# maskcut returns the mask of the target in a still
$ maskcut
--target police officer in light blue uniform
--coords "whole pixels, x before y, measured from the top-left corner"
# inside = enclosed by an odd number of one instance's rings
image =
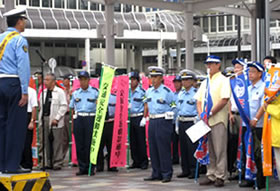
[[[74,117],[74,133],[76,144],[77,156],[79,168],[79,172],[76,173],[77,176],[87,174],[89,166],[90,158],[90,148],[93,129],[94,119],[95,121],[96,105],[97,101],[99,92],[96,88],[89,86],[89,82],[90,78],[89,73],[85,71],[81,71],[78,75],[80,83],[81,88],[75,91],[72,96],[69,107],[70,108],[74,109],[75,113],[73,119]],[[92,175],[94,175],[94,170],[91,170]]]
[[[187,70],[181,70],[180,75],[182,80],[183,88],[181,92],[179,93],[176,105],[178,112],[176,131],[179,133],[180,146],[181,150],[181,163],[182,173],[176,176],[180,178],[188,177],[190,179],[194,178],[195,176],[196,160],[193,155],[197,147],[197,143],[192,143],[192,142],[185,132],[187,129],[193,125],[195,121],[195,117],[197,116],[196,104],[196,100],[193,98],[197,90],[193,87],[193,83],[195,79],[195,75]]]
[[[173,127],[172,144],[172,163],[175,164],[179,164],[179,151],[178,153],[179,147],[179,137],[175,130],[176,125],[176,120],[178,113],[177,107],[174,111]],[[181,76],[178,75],[174,77],[173,83],[175,88],[174,97],[174,101],[177,102],[178,96],[182,88],[182,83]]]
[[[28,45],[27,40],[19,33],[24,32],[26,21],[25,9],[14,9],[2,15],[7,18],[8,29],[4,33],[0,34],[0,172],[7,173],[19,173],[26,172],[25,170],[19,167],[20,162],[24,145],[25,137],[27,130],[23,124],[26,124],[27,116],[28,89],[30,74],[30,64],[28,50]]]
[[[162,180],[162,183],[170,182],[173,174],[171,154],[171,141],[173,129],[172,126],[172,122],[174,115],[173,109],[175,105],[174,106],[173,92],[163,84],[163,75],[165,72],[163,68],[152,66],[148,68],[152,81],[153,87],[149,88],[146,93],[145,103],[145,109],[149,111],[149,119],[150,119],[148,132],[149,136],[149,144],[150,154],[152,166],[152,173],[150,177],[143,179],[146,181],[151,181]]]
[[[136,168],[147,169],[148,165],[148,161],[146,147],[146,137],[145,133],[146,133],[145,129],[146,121],[144,117],[143,119],[144,111],[144,104],[143,100],[145,96],[145,91],[139,84],[140,79],[139,74],[138,72],[132,72],[130,73],[131,85],[131,102],[130,115],[130,141],[131,155],[133,162],[133,164],[129,167],[132,168]]]
[[[97,171],[100,172],[104,170],[104,149],[106,145],[107,153],[107,170],[109,171],[116,172],[119,170],[115,167],[110,168],[110,160],[112,143],[113,131],[114,125],[114,121],[116,102],[116,94],[111,93],[110,97],[109,98],[108,108],[105,121],[100,144],[98,155],[97,166]]]

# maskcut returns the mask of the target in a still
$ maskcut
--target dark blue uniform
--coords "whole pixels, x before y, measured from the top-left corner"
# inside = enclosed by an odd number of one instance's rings
[[[143,117],[144,108],[144,104],[143,100],[145,96],[145,90],[139,86],[132,92],[131,99],[131,107],[130,111],[131,115],[130,120],[131,124],[130,125],[130,140],[131,154],[133,162],[132,167],[135,168],[139,168],[146,169],[148,165],[147,150],[146,144],[145,125],[144,127],[140,127],[140,122]]]
[[[171,179],[173,174],[171,154],[171,141],[173,130],[172,123],[172,119],[168,120],[165,119],[165,113],[172,110],[171,106],[174,101],[172,91],[164,85],[162,84],[156,89],[153,87],[149,88],[146,93],[146,97],[145,101],[148,105],[149,112],[150,116],[149,128],[148,132],[149,136],[149,146],[152,165],[152,179]]]
[[[76,144],[77,156],[79,167],[80,172],[86,174],[88,171],[90,159],[90,148],[92,136],[94,122],[95,118],[96,106],[96,102],[98,98],[98,89],[89,86],[87,90],[84,90],[81,88],[75,91],[73,94],[69,107],[74,109],[76,113],[76,119],[74,119],[74,133]]]
[[[27,114],[27,104],[22,107],[18,106],[20,100],[23,94],[28,94],[28,87],[30,75],[30,66],[27,41],[22,35],[17,35],[8,42],[2,58],[0,60],[0,172],[15,172],[19,167],[24,146],[26,132],[27,130],[26,126]],[[0,35],[0,45],[6,36],[12,32],[19,32],[14,28],[8,28],[7,31]]]

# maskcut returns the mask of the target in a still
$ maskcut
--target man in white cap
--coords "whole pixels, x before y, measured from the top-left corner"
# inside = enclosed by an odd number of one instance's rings
[[[28,87],[30,75],[30,64],[28,50],[28,45],[27,40],[19,34],[24,31],[26,22],[25,11],[24,9],[14,9],[2,15],[7,19],[8,30],[1,34],[0,35],[0,154],[0,172],[5,173],[18,173],[27,172],[19,166],[21,159],[27,128],[22,124],[26,124],[27,116]]]
[[[146,97],[144,101],[145,105],[145,113],[149,112],[149,119],[150,119],[148,132],[149,136],[149,146],[151,159],[152,169],[152,173],[150,177],[144,179],[144,181],[155,181],[160,180],[164,183],[170,182],[172,177],[173,169],[172,170],[171,147],[171,140],[173,131],[172,122],[174,116],[174,112],[172,116],[172,109],[175,109],[175,106],[173,96],[173,92],[168,88],[162,84],[163,80],[164,69],[158,67],[152,66],[148,68],[152,81],[153,87],[149,88],[146,92]]]

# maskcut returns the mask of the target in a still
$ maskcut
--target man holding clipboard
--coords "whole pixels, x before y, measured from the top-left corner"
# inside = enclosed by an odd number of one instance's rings
[[[221,67],[221,59],[217,56],[208,56],[205,62],[205,65],[209,71],[210,81],[210,93],[212,98],[213,104],[208,121],[208,124],[211,129],[211,133],[208,134],[208,143],[210,163],[207,167],[207,178],[201,181],[199,185],[208,185],[215,184],[216,187],[220,187],[224,186],[224,180],[226,179],[227,171],[227,128],[226,126],[228,118],[228,101],[230,97],[231,93],[229,81],[226,77],[224,77],[220,71]],[[195,97],[197,101],[197,109],[199,116],[201,115],[205,96],[206,90],[207,81],[205,80],[200,87]]]

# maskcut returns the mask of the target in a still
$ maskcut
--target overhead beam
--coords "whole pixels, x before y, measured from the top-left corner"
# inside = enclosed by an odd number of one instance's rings
[[[211,8],[211,10],[221,12],[227,13],[240,16],[248,17],[252,16],[251,15],[248,11],[247,9],[239,8],[222,7],[217,7],[215,8]]]
[[[243,0],[207,0],[209,1],[198,2],[193,4],[193,12],[198,12],[203,10],[207,10],[211,8],[223,6],[228,5],[235,4],[240,2]]]
[[[272,9],[276,8],[280,6],[280,1],[278,0],[272,0],[274,1],[270,2],[270,8]]]

